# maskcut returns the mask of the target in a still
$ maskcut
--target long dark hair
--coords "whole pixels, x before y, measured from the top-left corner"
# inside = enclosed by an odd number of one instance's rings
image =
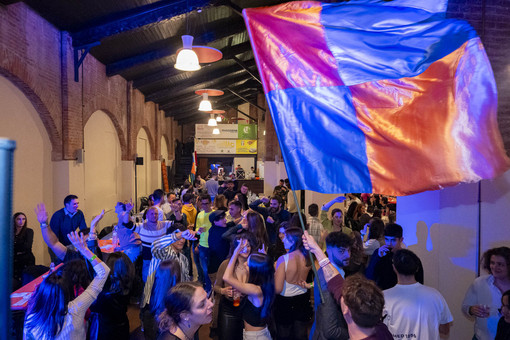
[[[268,318],[270,314],[275,295],[274,274],[274,268],[273,263],[270,257],[264,254],[258,253],[253,253],[249,258],[248,265],[249,263],[249,278],[248,283],[251,283],[260,286],[263,294],[263,301],[261,313],[261,318]]]
[[[358,205],[358,203],[356,202],[351,202],[345,215],[346,218],[352,218],[354,217],[354,213]]]
[[[247,213],[246,217],[248,225],[248,230],[255,236],[257,243],[256,250],[262,249],[263,246],[269,247],[270,244],[265,225],[262,215],[257,212],[251,210]]]
[[[55,338],[61,330],[68,310],[68,304],[71,297],[71,293],[69,289],[69,283],[67,278],[63,273],[62,269],[52,273],[39,285],[34,294],[29,301],[28,308],[25,320],[25,327],[27,334],[31,334],[34,338],[51,339]]]
[[[381,218],[374,217],[376,218],[372,218],[369,222],[369,230],[368,239],[376,239],[376,240],[380,239],[383,234],[385,225]]]
[[[194,281],[196,282],[182,282],[172,287],[164,299],[165,309],[158,317],[160,331],[163,332],[170,329],[172,325],[178,325],[181,320],[181,312],[190,312],[192,307],[192,300],[195,292],[198,287],[202,287],[201,283]]]
[[[21,229],[20,233],[18,234],[20,237],[25,235],[27,228],[27,220],[28,222],[26,215],[22,212],[16,212],[13,217],[13,227],[14,233],[16,230],[16,218],[21,215],[23,215],[25,218],[25,222]]]
[[[105,263],[110,268],[110,272],[106,286],[109,288],[105,289],[110,293],[120,293],[123,295],[127,295],[130,293],[134,279],[135,273],[134,265],[127,255],[122,252],[115,252],[109,255]]]
[[[181,268],[179,262],[175,259],[168,259],[161,262],[155,274],[154,283],[151,294],[150,305],[152,314],[156,316],[160,314],[165,309],[165,297],[170,289],[180,282],[181,276]]]
[[[288,249],[288,253],[290,253],[297,250],[301,252],[307,262],[307,265],[311,264],[310,263],[308,252],[305,248],[302,241],[303,232],[301,228],[296,227],[292,227],[285,230],[285,236],[293,240],[293,244],[289,250]]]

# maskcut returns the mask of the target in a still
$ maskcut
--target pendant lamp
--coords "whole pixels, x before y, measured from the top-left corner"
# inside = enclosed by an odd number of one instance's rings
[[[217,122],[213,117],[212,115],[208,122],[208,126],[212,126],[213,127],[217,126]]]
[[[214,128],[212,133],[213,135],[217,135],[221,133],[220,132],[218,128]]]
[[[221,116],[219,114],[216,118],[217,123],[218,122],[221,122],[222,120]]]
[[[189,35],[184,35],[180,38],[182,38],[183,44],[183,48],[178,52],[176,60],[175,68],[184,71],[195,71],[201,68],[199,64],[198,56],[192,48],[193,36]]]
[[[202,101],[200,102],[198,110],[201,111],[210,111],[212,110],[212,106],[210,101],[208,99],[208,94],[209,93],[205,92],[203,93],[202,94]]]

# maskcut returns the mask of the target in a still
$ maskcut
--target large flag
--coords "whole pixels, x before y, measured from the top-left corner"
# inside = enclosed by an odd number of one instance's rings
[[[292,2],[271,7],[247,9],[243,12],[292,188],[329,193],[374,193],[406,195],[428,190],[433,190],[463,182],[472,182],[495,177],[510,167],[497,125],[497,92],[491,67],[480,40],[471,26],[463,21],[445,18],[446,0],[402,0],[386,1],[360,0],[327,4],[310,1]]]

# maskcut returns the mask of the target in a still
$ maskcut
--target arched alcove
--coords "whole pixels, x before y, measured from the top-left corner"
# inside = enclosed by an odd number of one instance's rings
[[[20,91],[10,80],[0,76],[0,136],[17,141],[17,146],[14,156],[13,210],[13,212],[21,211],[26,214],[28,221],[28,226],[34,230],[34,241],[32,250],[36,258],[36,264],[49,264],[49,258],[47,249],[40,232],[34,211],[36,204],[44,202],[50,215],[56,209],[60,209],[60,206],[54,206],[53,201],[54,183],[53,179],[52,146],[48,134],[39,114],[25,94]]]
[[[99,213],[103,209],[108,210],[102,222],[101,225],[110,225],[116,222],[116,215],[111,211],[120,197],[122,181],[121,156],[121,147],[115,126],[109,117],[105,112],[98,110],[91,115],[86,124],[84,130],[84,148],[85,152],[84,163],[84,198],[83,196],[81,207],[88,220]]]

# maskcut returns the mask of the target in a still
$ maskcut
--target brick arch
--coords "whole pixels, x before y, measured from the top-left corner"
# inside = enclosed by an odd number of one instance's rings
[[[63,156],[62,143],[62,138],[55,122],[48,109],[41,99],[26,82],[6,69],[1,67],[0,68],[0,74],[14,84],[28,99],[38,114],[45,128],[51,144],[52,146],[52,161],[62,160]]]
[[[142,130],[143,128],[147,135],[148,136],[151,153],[151,160],[158,160],[159,158],[160,157],[156,157],[156,143],[152,134],[151,133],[150,129],[146,126],[144,124],[141,128]],[[136,135],[137,137],[138,135],[139,130],[140,131],[139,129]]]
[[[104,112],[110,119],[112,122],[117,133],[117,137],[118,137],[121,149],[121,160],[129,160],[127,141],[126,140],[125,135],[119,122],[116,117],[112,112],[107,109],[99,108],[101,109],[95,109],[91,114],[86,116],[87,117],[85,121],[83,123],[84,128],[90,118],[95,112],[100,111]]]

